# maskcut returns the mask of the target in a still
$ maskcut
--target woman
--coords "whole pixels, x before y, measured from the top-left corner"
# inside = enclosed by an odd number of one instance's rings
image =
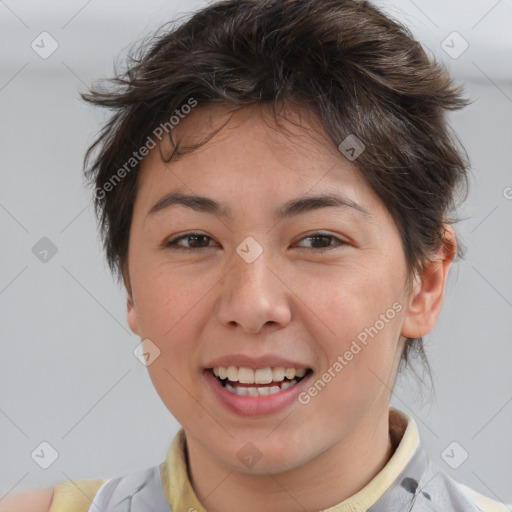
[[[449,132],[444,113],[468,104],[445,71],[427,55],[407,30],[368,3],[351,0],[227,1],[210,4],[180,26],[166,30],[136,57],[111,91],[98,89],[82,97],[88,101],[115,111],[86,157],[87,175],[95,187],[95,199],[109,265],[126,286],[128,325],[141,339],[141,353],[159,396],[182,426],[161,465],[121,477],[58,483],[33,510],[70,511],[299,511],[496,511],[508,508],[456,482],[433,463],[421,446],[415,420],[389,405],[397,373],[413,350],[423,355],[422,338],[433,328],[441,308],[448,270],[459,248],[451,220],[457,189],[466,185],[467,160]]]

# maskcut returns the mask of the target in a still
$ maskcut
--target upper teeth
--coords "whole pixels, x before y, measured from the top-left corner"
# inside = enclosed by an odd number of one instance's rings
[[[234,366],[224,367],[213,367],[214,375],[223,379],[227,378],[231,381],[249,384],[268,384],[272,382],[278,382],[282,381],[286,378],[291,379],[303,377],[307,371],[305,368],[292,368],[276,367],[272,368],[268,367],[264,368],[255,369],[244,367],[238,367]]]

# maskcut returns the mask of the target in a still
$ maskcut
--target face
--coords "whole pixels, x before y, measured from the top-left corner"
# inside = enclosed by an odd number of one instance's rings
[[[147,368],[158,394],[190,438],[205,448],[220,464],[246,472],[278,472],[299,467],[351,436],[372,416],[386,415],[403,343],[400,336],[417,336],[425,329],[417,312],[421,286],[408,293],[406,285],[406,265],[399,232],[387,210],[353,165],[315,129],[314,119],[303,116],[299,126],[283,121],[287,131],[276,129],[263,108],[245,108],[234,115],[225,127],[203,147],[166,164],[161,157],[169,149],[160,145],[143,160],[131,227],[128,260],[128,321],[133,331],[159,348],[160,354]],[[207,113],[198,108],[176,128],[187,143],[227,119],[221,107]],[[254,450],[261,459],[253,468],[242,459],[240,449]],[[173,194],[202,196],[208,200],[177,200]],[[339,199],[308,201],[311,197],[327,195]]]

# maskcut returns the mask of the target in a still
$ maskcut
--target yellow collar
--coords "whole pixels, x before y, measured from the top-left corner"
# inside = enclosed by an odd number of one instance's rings
[[[322,512],[362,512],[374,505],[377,501],[392,484],[411,458],[419,442],[419,433],[414,419],[397,409],[390,407],[389,414],[390,435],[393,442],[397,447],[387,464],[368,484],[357,493],[340,503]],[[169,448],[166,460],[160,465],[163,487],[169,504],[173,512],[206,512],[205,508],[200,503],[193,489],[188,476],[186,457],[186,439],[184,430],[180,429],[174,438]]]

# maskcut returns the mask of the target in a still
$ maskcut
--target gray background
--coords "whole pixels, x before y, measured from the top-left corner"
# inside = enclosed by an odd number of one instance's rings
[[[1,68],[0,72],[1,148],[0,215],[2,242],[0,269],[0,496],[32,487],[47,486],[66,479],[105,478],[161,463],[179,426],[154,391],[145,367],[132,354],[140,340],[130,332],[125,319],[125,294],[113,284],[101,251],[88,191],[82,186],[82,158],[105,115],[84,104],[77,95],[96,79],[112,75],[113,58],[164,22],[205,3],[197,1],[146,0],[139,2],[84,0],[35,2],[9,0],[0,2]],[[453,265],[441,317],[426,342],[434,373],[436,394],[419,395],[414,379],[403,378],[394,391],[393,404],[416,418],[423,441],[434,460],[455,478],[492,498],[512,503],[512,374],[510,370],[512,357],[512,173],[509,159],[512,140],[512,1],[402,1],[378,3],[409,26],[417,38],[448,67],[475,103],[450,118],[473,163],[471,194],[461,211],[457,230],[467,250],[466,259]],[[42,31],[48,31],[60,46],[48,59],[42,59],[29,45]],[[42,469],[30,456],[43,440],[53,445],[60,457],[47,469]],[[455,30],[469,43],[469,48],[455,60],[440,45]],[[31,251],[40,238],[47,237],[57,246],[57,253],[44,264]],[[440,455],[451,442],[457,441],[450,461],[460,461],[466,449],[470,457],[455,470]]]

